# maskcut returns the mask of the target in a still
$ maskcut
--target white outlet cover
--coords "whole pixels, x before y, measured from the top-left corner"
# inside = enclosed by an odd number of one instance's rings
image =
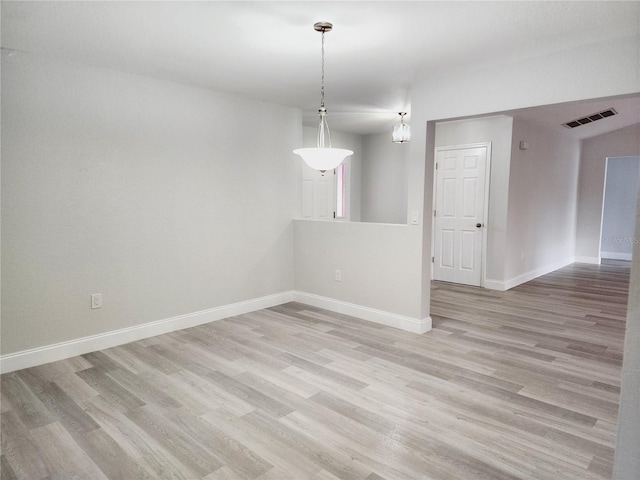
[[[102,307],[102,295],[100,294],[91,294],[91,308],[93,309],[97,309]]]

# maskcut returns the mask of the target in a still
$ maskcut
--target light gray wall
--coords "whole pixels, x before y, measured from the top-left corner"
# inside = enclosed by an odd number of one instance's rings
[[[640,157],[616,157],[607,159],[602,224],[601,257],[622,260],[631,260],[634,241],[634,230],[636,210],[636,197],[639,185],[640,165]]]
[[[633,249],[633,260],[631,272],[625,339],[621,385],[620,404],[614,466],[613,480],[627,480],[640,478],[640,330],[640,260],[640,242],[635,242]],[[635,204],[636,208],[634,238],[640,238],[640,194]]]
[[[292,218],[299,216],[301,167],[292,151],[301,141],[301,114],[296,110],[143,77],[53,61],[21,53],[2,57],[2,354],[11,353],[290,290],[294,287]],[[90,310],[90,293],[103,293],[103,309]]]
[[[406,165],[408,158],[409,144],[396,144],[392,142],[390,132],[379,134],[363,136],[362,173],[362,212],[361,221],[368,222],[406,224],[407,220],[407,188],[408,182]]]
[[[296,290],[404,316],[419,320],[419,309],[415,302],[418,296],[420,265],[405,253],[416,241],[417,230],[405,225],[396,225],[355,222],[335,222],[304,220],[295,220],[295,278]],[[336,282],[334,275],[336,268],[342,271],[342,282]]]
[[[507,207],[509,203],[509,183],[513,119],[505,114],[481,118],[437,123],[435,133],[435,147],[491,142],[489,202],[487,225],[487,257],[486,262],[487,268],[486,277],[488,281],[503,283],[505,279],[505,259],[507,224]]]
[[[573,262],[575,250],[576,209],[580,153],[580,141],[529,122],[515,118],[513,124],[513,140],[509,186],[508,221],[505,255],[505,275],[508,285],[516,284]],[[520,141],[528,142],[528,149],[522,151],[519,147]]]
[[[582,147],[579,181],[576,241],[576,260],[581,261],[599,263],[602,211],[604,192],[606,157],[640,156],[640,124],[638,124],[602,135],[583,140]]]

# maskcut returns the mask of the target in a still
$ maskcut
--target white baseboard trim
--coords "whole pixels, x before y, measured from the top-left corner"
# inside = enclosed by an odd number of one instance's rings
[[[485,279],[484,284],[484,288],[501,291],[505,291],[532,280],[541,276],[547,274],[571,264],[577,260],[573,257],[571,258],[533,270],[520,275],[511,279],[505,281],[501,281]]]
[[[602,251],[601,254],[601,258],[606,259],[632,261],[632,254],[630,253],[610,252],[606,252]]]
[[[575,258],[575,262],[578,263],[594,264],[599,265],[601,262],[601,257],[578,256],[577,256]]]
[[[404,316],[351,303],[341,301],[330,298],[304,292],[294,291],[293,295],[294,301],[339,313],[352,316],[369,321],[396,328],[414,333],[421,334],[432,330],[432,321],[431,317],[419,319]]]
[[[501,281],[486,279],[485,279],[483,283],[483,288],[494,290],[503,291],[506,291],[505,282]]]
[[[575,257],[571,257],[562,261],[539,268],[525,273],[506,281],[505,284],[505,291],[543,275],[547,274],[571,264],[575,261]]]
[[[234,316],[243,314],[293,301],[293,292],[289,291],[214,308],[125,328],[59,343],[0,356],[0,374],[57,361],[99,350],[109,348],[158,335],[215,321]]]
[[[135,341],[255,311],[294,301],[349,315],[366,320],[420,334],[432,329],[432,321],[430,317],[420,320],[362,306],[302,292],[289,291],[245,301],[125,328],[13,353],[0,356],[0,373],[7,373],[121,345]]]

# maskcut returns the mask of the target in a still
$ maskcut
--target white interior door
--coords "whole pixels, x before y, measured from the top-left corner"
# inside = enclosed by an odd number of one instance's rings
[[[328,171],[323,175],[318,171],[312,169],[304,164],[303,177],[303,203],[303,218],[310,219],[321,219],[325,220],[332,219],[335,209],[335,176],[333,171]]]
[[[437,280],[479,286],[482,282],[483,246],[485,227],[485,215],[487,159],[488,145],[478,147],[443,147],[436,149],[435,200],[434,227],[434,261],[433,278]]]

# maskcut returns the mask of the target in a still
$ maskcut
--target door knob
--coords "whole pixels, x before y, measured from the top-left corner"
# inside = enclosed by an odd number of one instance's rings
[[[476,226],[477,228],[481,228],[482,226],[482,224],[481,223],[477,223]]]

